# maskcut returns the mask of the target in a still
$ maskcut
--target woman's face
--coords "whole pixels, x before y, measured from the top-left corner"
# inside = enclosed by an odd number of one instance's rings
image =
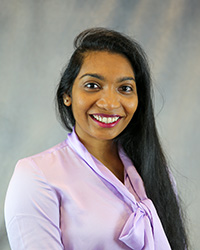
[[[92,140],[111,140],[118,136],[126,127],[132,118],[137,108],[138,102],[138,98],[134,73],[131,65],[128,59],[122,55],[103,51],[96,51],[94,52],[88,52],[85,56],[83,64],[79,73],[74,82],[71,97],[64,95],[64,100],[67,99],[69,101],[64,104],[68,106],[72,105],[72,109],[75,120],[75,131],[82,142],[90,142]]]

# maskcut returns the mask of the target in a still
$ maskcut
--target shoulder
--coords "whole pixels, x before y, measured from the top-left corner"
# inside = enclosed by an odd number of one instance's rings
[[[33,161],[44,160],[50,158],[51,158],[55,155],[58,154],[64,150],[68,147],[67,142],[67,138],[66,140],[58,144],[56,144],[56,145],[41,152],[24,158],[20,159],[19,162],[29,161]]]
[[[15,167],[14,172],[11,179],[8,187],[6,196],[5,205],[6,217],[8,221],[12,218],[17,214],[23,214],[27,211],[31,211],[35,213],[35,205],[46,207],[45,203],[49,205],[53,200],[54,203],[58,203],[59,197],[59,193],[57,191],[54,179],[58,182],[60,173],[56,168],[59,164],[59,157],[62,153],[62,149],[68,151],[67,146],[65,141],[45,151],[35,155],[28,157],[22,159],[18,161]]]
[[[46,150],[39,153],[19,160],[16,165],[15,170],[15,172],[20,172],[22,169],[24,173],[31,172],[29,171],[35,172],[39,172],[44,173],[48,171],[53,170],[58,169],[59,164],[66,158],[68,159],[72,157],[73,153],[71,149],[68,145],[67,140],[64,141]]]
[[[66,141],[64,141],[44,151],[34,155],[18,160],[18,161],[15,167],[14,172],[11,179],[10,184],[13,183],[17,186],[16,184],[19,183],[23,183],[23,185],[27,184],[29,186],[34,183],[36,183],[40,181],[47,182],[48,184],[48,174],[46,177],[46,173],[52,174],[50,170],[55,171],[52,169],[57,167],[55,166],[59,165],[56,163],[59,162],[59,157],[62,153],[64,151],[68,152],[68,147]]]
[[[28,193],[30,194],[37,193],[38,189],[44,188],[46,190],[54,190],[55,186],[55,180],[59,180],[59,176],[62,176],[61,165],[65,158],[69,158],[72,153],[65,140],[64,141],[40,153],[19,160],[16,165],[11,179],[9,185],[8,190],[8,194],[11,189],[13,193],[19,192],[24,193]]]
[[[77,175],[78,169],[82,164],[80,156],[77,153],[71,146],[68,142],[68,138],[66,140],[42,152],[29,157],[24,158],[19,160],[16,165],[14,171],[11,181],[11,183],[15,186],[19,185],[17,184],[25,181],[24,185],[28,185],[29,187],[32,185],[40,186],[44,184],[44,183],[51,188],[55,190],[62,188],[62,183],[67,181],[71,184],[71,179]]]

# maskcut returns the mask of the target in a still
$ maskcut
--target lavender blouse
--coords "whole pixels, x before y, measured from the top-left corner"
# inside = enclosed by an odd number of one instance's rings
[[[117,179],[113,173],[91,155],[79,140],[74,131],[73,131],[65,141],[44,152],[28,158],[23,159],[18,162],[8,188],[5,204],[5,220],[9,240],[12,250],[42,250],[46,249],[59,250],[63,249],[76,250],[115,250],[122,249],[126,250],[130,249],[139,250],[167,250],[171,249],[154,206],[151,200],[147,198],[142,180],[136,170],[132,163],[122,150],[118,151],[125,168],[124,184]]]

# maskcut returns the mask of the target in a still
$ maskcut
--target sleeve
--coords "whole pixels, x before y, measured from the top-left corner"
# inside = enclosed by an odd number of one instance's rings
[[[16,167],[8,188],[5,203],[5,221],[9,242],[12,250],[40,250],[46,249],[59,250],[64,249],[61,239],[60,220],[59,198],[55,190],[51,188],[44,176],[31,159],[23,159],[17,163]]]

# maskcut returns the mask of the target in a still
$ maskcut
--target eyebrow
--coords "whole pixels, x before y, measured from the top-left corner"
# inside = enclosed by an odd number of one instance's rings
[[[121,77],[123,78],[119,78],[118,81],[119,82],[128,81],[126,80],[131,80],[135,82],[135,78],[133,77]]]
[[[83,75],[78,79],[81,79],[86,76],[90,76],[96,78],[100,80],[105,80],[105,78],[101,75],[94,73],[87,73]]]
[[[96,78],[100,80],[105,80],[105,76],[104,78],[102,75],[94,73],[87,73],[83,75],[78,79],[81,79],[86,76],[88,76]],[[135,82],[135,78],[133,77],[122,77],[118,79],[117,82],[121,82],[129,80],[131,80]]]

